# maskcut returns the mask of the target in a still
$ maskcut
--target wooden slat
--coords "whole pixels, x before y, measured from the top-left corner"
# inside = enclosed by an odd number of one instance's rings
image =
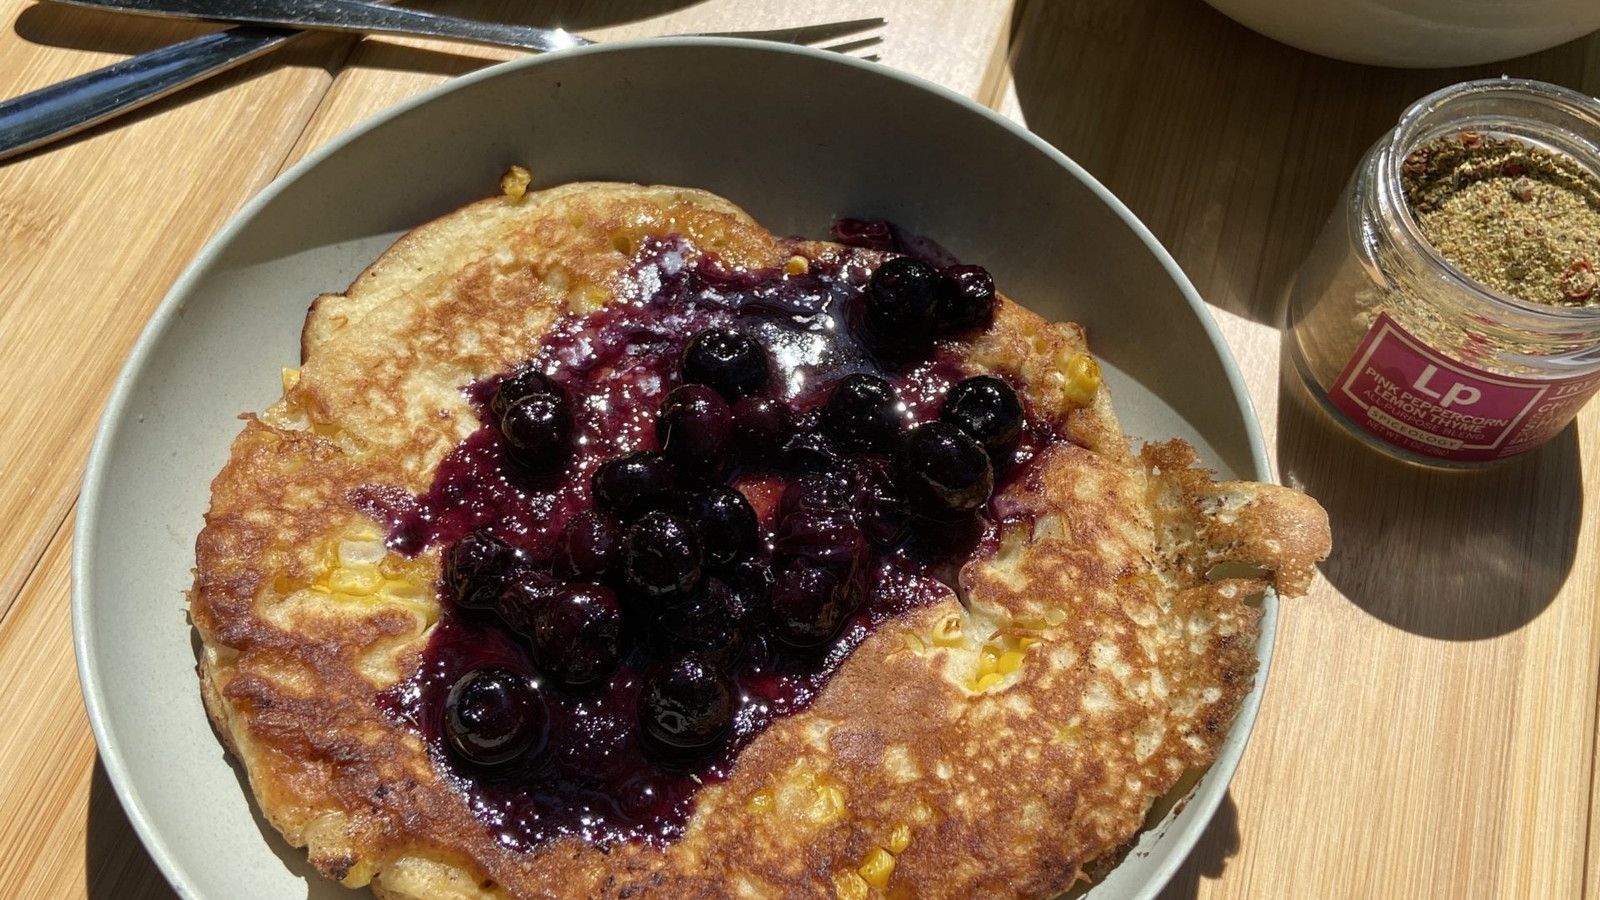
[[[10,726],[0,730],[0,756],[9,777],[0,780],[0,886],[57,885],[67,896],[85,892],[83,817],[56,814],[64,805],[83,810],[96,757],[73,667],[67,580],[68,543],[64,533],[48,547],[36,576],[0,627],[0,658],[7,662],[0,670],[0,714]]]

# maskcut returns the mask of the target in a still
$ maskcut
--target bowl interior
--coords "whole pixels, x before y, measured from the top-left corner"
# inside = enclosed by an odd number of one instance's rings
[[[264,191],[213,241],[173,289],[135,349],[107,410],[86,477],[75,545],[74,629],[86,699],[107,772],[157,862],[184,896],[273,898],[342,897],[349,893],[317,876],[255,813],[246,787],[207,723],[196,689],[194,639],[184,617],[194,539],[242,410],[259,410],[277,398],[279,367],[296,365],[299,328],[311,297],[342,288],[401,231],[496,190],[498,175],[512,162],[529,167],[536,187],[584,178],[696,185],[732,198],[775,232],[823,237],[835,216],[883,217],[937,239],[956,255],[989,266],[1002,290],[1051,318],[1082,322],[1105,363],[1125,428],[1135,436],[1187,438],[1224,476],[1267,477],[1261,441],[1231,359],[1198,299],[1173,262],[1126,210],[1072,163],[1026,132],[957,96],[869,64],[819,52],[703,39],[616,44],[524,60],[466,77],[383,115],[320,150]],[[1088,894],[1097,898],[1150,897],[1183,859],[1221,799],[1259,702],[1259,681],[1217,763],[1180,807],[1142,837],[1140,848]],[[1270,653],[1275,606],[1269,597],[1261,663]]]

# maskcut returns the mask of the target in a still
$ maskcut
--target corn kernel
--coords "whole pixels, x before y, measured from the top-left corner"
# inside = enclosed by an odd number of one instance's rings
[[[1010,674],[1017,671],[1021,667],[1025,654],[1023,650],[1010,650],[1001,654],[997,663],[997,672],[1002,675]]]
[[[280,374],[283,393],[287,393],[299,384],[301,374],[300,370],[296,368],[283,367]]]
[[[1019,558],[1027,549],[1030,537],[1029,530],[1023,522],[1012,522],[1002,526],[1000,533],[1000,546],[995,555],[995,559],[1011,562]]]
[[[784,266],[785,273],[789,275],[798,275],[806,273],[809,269],[809,261],[806,257],[799,255],[793,255],[786,262]]]
[[[991,645],[985,645],[980,651],[977,674],[979,680],[998,671],[1000,654],[996,648]]]
[[[377,867],[375,863],[366,860],[362,860],[348,870],[340,883],[344,886],[350,888],[359,888],[368,885],[377,873]]]
[[[591,283],[585,283],[568,293],[568,306],[570,311],[579,314],[587,314],[600,308],[608,302],[608,295],[603,289]]]
[[[998,685],[1004,680],[1004,676],[996,672],[980,676],[975,683],[975,689],[979,691],[987,690]]]
[[[887,850],[881,847],[877,847],[870,851],[867,855],[857,871],[865,882],[872,887],[882,890],[886,888],[896,864],[895,857]]]
[[[844,794],[836,785],[819,785],[816,791],[816,796],[808,816],[812,821],[822,823],[836,821],[843,818],[847,811]]]
[[[368,596],[377,592],[382,585],[382,576],[374,569],[338,567],[329,572],[324,583],[332,592],[360,596]]]
[[[1039,639],[1030,637],[1021,637],[1018,643],[1021,650],[1025,650],[1039,642]]]
[[[900,823],[892,830],[887,846],[888,851],[897,855],[904,852],[911,842],[911,827],[905,823]]]
[[[519,200],[527,193],[527,189],[531,181],[531,174],[528,169],[519,165],[511,165],[501,178],[500,185],[503,192],[507,197],[513,200]]]
[[[867,900],[870,893],[870,888],[860,875],[854,872],[843,872],[835,877],[836,900]]]
[[[962,641],[962,629],[960,615],[956,613],[950,613],[933,626],[931,637],[934,644],[947,647],[959,645]]]
[[[748,809],[752,812],[767,812],[774,808],[775,803],[775,799],[771,792],[763,790],[757,792],[750,797],[747,803]]]
[[[340,567],[367,568],[377,569],[389,554],[386,546],[379,540],[347,540],[339,541],[337,548],[337,556]]]
[[[1073,355],[1064,367],[1065,381],[1063,390],[1067,399],[1078,406],[1087,406],[1091,404],[1100,387],[1102,378],[1100,368],[1095,360],[1087,354],[1078,353]]]

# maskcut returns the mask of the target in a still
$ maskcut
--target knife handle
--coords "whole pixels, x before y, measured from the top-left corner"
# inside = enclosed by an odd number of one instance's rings
[[[0,103],[0,160],[17,155],[173,93],[184,86],[249,61],[301,36],[299,32],[270,28],[238,27],[185,40],[20,96]]]

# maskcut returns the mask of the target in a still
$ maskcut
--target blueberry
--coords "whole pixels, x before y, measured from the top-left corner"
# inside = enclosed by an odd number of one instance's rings
[[[866,539],[876,547],[887,549],[899,545],[906,536],[910,518],[910,508],[906,496],[891,476],[890,467],[886,461],[868,461],[861,470],[858,510],[858,522]]]
[[[535,369],[530,368],[513,373],[502,380],[496,387],[490,402],[491,411],[495,421],[499,421],[510,407],[523,398],[542,393],[559,395],[563,392],[560,386],[554,379]]]
[[[505,624],[514,631],[526,635],[533,633],[535,619],[549,602],[561,585],[547,573],[529,569],[520,571],[508,578],[503,589],[493,604],[494,610]]]
[[[985,375],[966,379],[952,387],[946,395],[939,419],[956,427],[984,446],[993,460],[1000,460],[1016,446],[1024,424],[1023,406],[1015,391],[1003,380],[995,376]]]
[[[737,656],[744,640],[744,628],[752,616],[751,604],[732,583],[714,576],[707,578],[693,596],[685,602],[665,605],[658,610],[656,636],[665,648],[674,652],[700,651],[725,662]]]
[[[708,328],[695,334],[686,347],[682,361],[682,374],[685,382],[709,385],[730,402],[766,391],[770,381],[770,369],[767,351],[753,338],[744,332],[725,328]]]
[[[796,432],[784,440],[779,452],[780,461],[787,466],[806,472],[829,471],[839,468],[841,456],[840,450],[833,440],[819,430],[807,429]]]
[[[564,467],[571,452],[572,419],[564,394],[538,393],[516,400],[501,417],[500,424],[512,460],[529,472],[545,474],[557,471]]]
[[[541,668],[564,685],[579,687],[593,682],[612,672],[621,656],[623,623],[622,609],[615,593],[605,586],[591,583],[576,583],[561,587],[534,617],[532,639],[534,658]]]
[[[955,426],[945,422],[936,421],[922,424],[910,431],[896,460],[896,475],[911,500],[934,515],[969,512],[978,509],[987,502],[993,487],[993,471],[990,459],[982,446]]]
[[[517,568],[525,564],[525,557],[521,552],[485,531],[475,531],[464,536],[445,551],[442,563],[444,581],[451,598],[461,607],[485,609],[493,606],[507,579]]]
[[[793,429],[793,414],[787,405],[775,399],[763,397],[746,397],[734,403],[730,408],[734,448],[749,457],[757,459],[773,454]]]
[[[706,561],[714,565],[723,565],[745,557],[754,552],[759,536],[759,525],[756,514],[747,499],[736,489],[716,484],[695,498],[692,511],[701,531]]]
[[[646,676],[639,699],[638,711],[644,733],[657,747],[671,754],[698,755],[716,748],[724,741],[730,731],[737,702],[737,690],[731,679],[707,655],[688,653],[668,659]]]
[[[937,298],[934,315],[937,329],[942,333],[953,334],[987,326],[992,320],[997,304],[997,296],[992,276],[984,267],[973,265],[956,265],[945,268],[941,274],[945,277]]]
[[[699,530],[694,523],[682,517],[658,510],[647,513],[628,529],[624,542],[624,567],[629,585],[649,597],[683,596],[691,592],[702,576],[703,546]]]
[[[892,228],[884,221],[842,218],[835,221],[831,230],[832,237],[840,243],[849,246],[881,251],[893,251],[897,245]]]
[[[823,428],[842,449],[854,452],[883,452],[891,450],[899,436],[903,418],[898,397],[892,384],[885,379],[871,374],[857,373],[846,377],[835,386],[823,408],[821,422]]]
[[[841,468],[814,472],[802,472],[785,486],[781,509],[786,515],[796,509],[842,510],[850,507],[856,493],[855,481],[846,470]]]
[[[754,625],[762,620],[770,606],[770,595],[772,580],[771,568],[765,562],[755,559],[747,559],[732,564],[724,568],[719,577],[737,595],[744,622]]]
[[[639,775],[628,779],[616,791],[617,806],[625,816],[636,821],[647,821],[658,820],[666,814],[659,807],[665,793],[650,775]]]
[[[670,462],[684,471],[697,475],[711,477],[725,469],[731,441],[731,415],[726,401],[714,390],[704,384],[685,384],[671,391],[664,400],[656,420],[656,432],[662,455]]]
[[[451,686],[445,702],[443,731],[449,746],[460,758],[471,764],[487,768],[502,766],[524,755],[542,750],[548,733],[548,713],[544,700],[531,680],[522,674],[503,668],[486,668],[469,671]]]
[[[570,578],[577,577],[600,578],[614,571],[620,563],[623,537],[622,526],[613,516],[596,509],[588,509],[576,514],[569,519],[557,540],[553,563],[556,574]]]
[[[773,559],[778,562],[795,559],[802,559],[837,574],[841,583],[853,580],[869,551],[865,537],[849,512],[841,509],[798,508],[785,517],[776,530],[773,547]]]
[[[775,570],[770,599],[770,617],[775,637],[789,646],[804,649],[816,648],[827,643],[837,632],[848,615],[853,611],[848,588],[835,572],[805,559],[792,559]]]
[[[929,264],[911,257],[903,256],[887,260],[876,269],[870,278],[866,295],[867,320],[879,342],[888,345],[918,345],[930,337],[935,325],[935,311],[940,291],[946,289],[944,277]]]
[[[591,478],[592,493],[595,505],[603,511],[616,516],[624,523],[632,522],[648,511],[669,506],[676,500],[678,489],[676,477],[669,463],[658,452],[641,451],[606,461],[595,470]]]

